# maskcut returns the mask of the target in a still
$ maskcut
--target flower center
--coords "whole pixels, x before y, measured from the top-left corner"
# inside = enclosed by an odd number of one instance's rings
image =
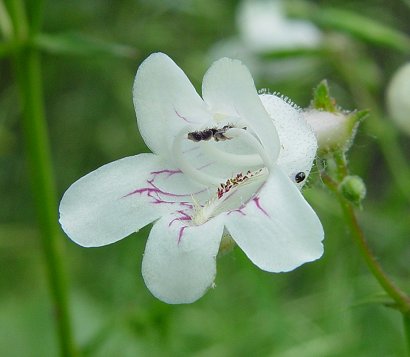
[[[179,168],[187,176],[194,181],[206,186],[215,192],[205,203],[199,203],[193,196],[194,206],[192,217],[192,224],[197,225],[205,223],[211,218],[225,212],[239,209],[251,199],[267,179],[270,170],[274,164],[272,160],[266,153],[260,141],[245,127],[238,128],[231,124],[220,127],[216,127],[194,131],[181,130],[175,139],[172,147],[173,155]],[[201,149],[203,154],[207,158],[206,165],[200,166],[194,156],[186,155],[188,150],[183,151],[183,144],[187,144],[188,140],[192,148],[192,143],[196,144],[193,149]],[[242,138],[236,145],[240,145],[241,151],[249,149],[251,153],[241,154],[222,150],[219,143],[228,141],[228,145],[237,138]],[[224,173],[230,175],[241,167],[249,169],[227,179],[216,176],[211,169],[216,162],[222,165]],[[207,166],[206,170],[202,169]]]
[[[172,150],[178,166],[182,172],[196,182],[209,186],[217,186],[225,180],[202,171],[194,167],[184,155],[182,148],[182,143],[186,140],[198,143],[204,151],[208,153],[213,160],[225,163],[229,166],[235,165],[248,167],[263,166],[269,169],[274,165],[271,158],[267,156],[266,152],[258,139],[244,128],[237,128],[230,125],[218,130],[214,128],[208,130],[189,132],[183,128],[176,137],[173,143]],[[212,143],[202,142],[208,140],[216,133],[214,144],[223,141],[241,137],[249,147],[253,149],[258,154],[237,154],[225,152],[218,149],[213,145],[208,145]],[[209,134],[205,140],[203,137]],[[195,138],[197,134],[199,138]]]
[[[193,214],[191,218],[193,224],[200,225],[206,222],[210,219],[224,212],[240,209],[244,205],[249,201],[260,188],[267,179],[269,172],[265,167],[254,171],[249,171],[245,174],[239,173],[235,176],[226,180],[226,182],[220,184],[215,195],[210,198],[203,206],[196,202],[195,201]]]

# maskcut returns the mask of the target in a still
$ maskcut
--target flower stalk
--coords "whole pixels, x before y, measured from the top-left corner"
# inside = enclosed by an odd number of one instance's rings
[[[410,311],[410,297],[398,287],[395,284],[384,271],[381,265],[376,258],[368,244],[363,231],[361,228],[356,216],[353,205],[344,198],[338,189],[338,183],[327,174],[323,172],[321,175],[322,179],[325,184],[336,196],[341,206],[343,213],[352,233],[352,236],[358,247],[369,269],[374,276],[385,291],[395,302],[397,304],[397,308],[404,314],[408,314]],[[341,177],[343,172],[347,172],[347,165],[342,166],[340,160],[338,164],[338,169]]]
[[[386,273],[374,255],[367,241],[364,233],[360,226],[354,210],[353,204],[343,197],[338,188],[339,187],[338,183],[334,179],[324,172],[322,172],[321,177],[324,183],[336,196],[339,201],[341,207],[346,221],[349,226],[353,238],[370,271],[383,289],[395,302],[394,307],[396,308],[402,313],[403,317],[405,337],[410,350],[410,297],[397,286]],[[342,166],[339,160],[338,165],[339,176],[343,176],[343,172],[347,172],[347,165]]]
[[[58,328],[62,356],[73,356],[74,352],[71,325],[68,309],[67,291],[65,270],[63,266],[62,240],[58,225],[56,197],[51,165],[50,153],[42,102],[41,81],[39,56],[32,48],[20,52],[15,58],[15,68],[18,80],[21,100],[23,107],[23,128],[27,159],[29,166],[32,188],[42,239],[42,245],[54,306],[54,311]]]
[[[336,135],[334,143],[337,144],[332,146],[326,145],[325,150],[319,151],[319,159],[317,163],[320,167],[320,174],[322,181],[336,196],[342,209],[343,214],[351,232],[353,238],[370,271],[384,290],[394,302],[388,305],[394,307],[403,314],[406,339],[410,341],[409,323],[410,313],[410,297],[395,284],[386,273],[374,255],[369,245],[357,219],[354,208],[361,207],[361,203],[366,194],[366,187],[362,179],[358,176],[350,175],[346,157],[346,153],[352,143],[358,123],[368,114],[368,110],[359,112],[354,112],[352,117],[354,125],[346,132],[352,135]],[[326,81],[322,81],[314,92],[314,98],[311,104],[310,110],[318,110],[327,115],[342,110],[336,106],[336,102],[329,94],[329,90]],[[325,116],[319,117],[320,120],[312,121],[313,116],[306,115],[307,120],[313,123],[316,135],[323,134],[320,130],[322,126],[327,124],[321,122],[328,120]],[[328,131],[324,133],[333,135],[334,133]],[[325,144],[329,142],[324,139]],[[345,124],[340,123],[341,127]]]
[[[30,172],[32,189],[42,240],[42,246],[54,307],[54,311],[60,343],[61,356],[75,356],[75,351],[68,306],[65,268],[63,264],[62,241],[58,221],[55,189],[43,103],[42,80],[41,74],[40,57],[38,50],[27,45],[28,38],[27,33],[29,27],[25,17],[24,4],[20,1],[11,1],[8,7],[13,23],[15,40],[20,45],[14,50],[13,63],[20,96],[22,111],[22,127],[28,164]]]
[[[369,87],[360,72],[360,68],[356,65],[358,59],[352,56],[361,56],[360,60],[370,62],[363,54],[355,51],[345,49],[342,51],[337,51],[334,55],[334,59],[336,67],[345,80],[356,101],[358,107],[367,108],[371,108],[372,119],[367,121],[366,125],[373,135],[377,135],[377,140],[382,154],[389,169],[390,173],[398,188],[408,201],[410,199],[410,187],[408,184],[408,178],[410,175],[410,168],[406,158],[399,145],[397,130],[388,123],[376,102]],[[347,67],[346,63],[352,64]]]

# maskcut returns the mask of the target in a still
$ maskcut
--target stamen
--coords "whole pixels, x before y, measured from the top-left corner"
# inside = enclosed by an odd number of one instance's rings
[[[194,210],[192,216],[192,223],[196,225],[200,225],[223,212],[234,210],[236,210],[249,201],[255,194],[268,177],[268,171],[265,167],[255,171],[248,171],[246,174],[240,173],[220,184],[215,195],[210,198],[204,205],[200,205],[194,200]]]
[[[242,183],[255,176],[260,174],[262,172],[262,168],[258,170],[253,172],[252,173],[249,169],[246,174],[239,173],[234,177],[227,180],[226,183],[221,183],[219,187],[218,186],[217,195],[218,199],[222,198],[224,194],[228,193],[231,189],[232,188],[237,186],[241,183]]]
[[[184,157],[182,150],[182,141],[186,139],[187,132],[184,127],[179,133],[174,140],[172,147],[172,151],[175,159],[180,170],[186,175],[195,181],[208,186],[212,185],[214,186],[218,186],[220,182],[224,181],[223,179],[213,176],[203,172],[192,166],[190,162]]]

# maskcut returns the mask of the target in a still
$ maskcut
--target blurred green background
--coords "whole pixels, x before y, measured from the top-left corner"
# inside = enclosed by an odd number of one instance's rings
[[[46,112],[59,198],[75,180],[105,163],[148,150],[138,134],[130,90],[138,65],[153,51],[165,52],[175,60],[199,90],[204,72],[216,57],[228,56],[242,58],[254,74],[257,87],[280,92],[302,107],[308,107],[314,85],[324,78],[328,79],[333,95],[345,109],[370,109],[372,114],[362,126],[350,154],[351,170],[364,178],[369,192],[359,218],[379,260],[405,290],[410,291],[410,200],[397,185],[408,169],[389,152],[389,141],[384,140],[383,132],[391,134],[409,163],[410,138],[397,131],[385,112],[385,89],[394,71],[410,58],[410,4],[407,0],[379,1],[285,1],[284,14],[311,20],[320,35],[314,45],[256,48],[247,38],[239,12],[246,6],[237,0],[131,0],[117,1],[68,1],[46,1],[44,9],[44,36],[38,40],[44,51],[42,63]],[[85,356],[265,356],[291,357],[302,356],[405,356],[401,314],[378,303],[383,298],[382,291],[368,271],[350,237],[336,201],[319,183],[304,191],[306,196],[320,217],[326,233],[324,258],[286,274],[268,274],[256,268],[239,249],[219,259],[216,287],[193,305],[168,306],[152,297],[142,281],[140,266],[149,227],[111,246],[89,249],[77,246],[63,235],[65,264],[68,270],[70,304],[76,340]],[[0,356],[58,356],[58,344],[38,231],[21,131],[19,100],[11,63],[3,54],[0,71]],[[260,29],[260,36],[271,36]],[[365,16],[369,23],[355,16]],[[286,39],[287,30],[279,33]]]

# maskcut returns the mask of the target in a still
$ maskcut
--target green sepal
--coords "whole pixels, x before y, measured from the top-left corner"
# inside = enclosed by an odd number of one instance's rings
[[[370,115],[370,110],[368,109],[362,109],[364,110],[356,111],[355,111],[351,113],[350,114],[349,122],[352,124],[352,128],[358,124],[359,124],[364,120]]]
[[[313,91],[313,98],[311,102],[311,108],[324,111],[333,113],[337,111],[336,100],[330,96],[329,87],[326,79],[323,79]]]
[[[345,144],[342,148],[346,153],[350,148],[353,142],[357,132],[357,130],[361,122],[367,118],[370,114],[370,110],[366,109],[352,112],[347,115],[348,119],[346,124],[347,126],[346,130],[349,136],[345,143]]]

